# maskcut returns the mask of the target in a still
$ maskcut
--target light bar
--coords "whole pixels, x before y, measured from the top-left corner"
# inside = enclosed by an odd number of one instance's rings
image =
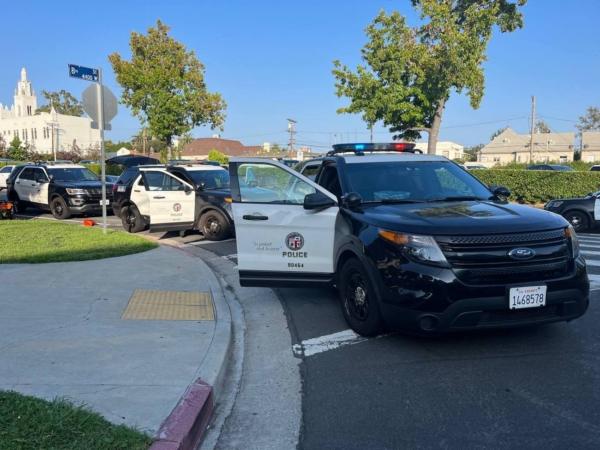
[[[337,144],[333,145],[333,154],[351,152],[357,153],[370,152],[408,152],[413,153],[421,151],[415,149],[415,143],[399,142],[401,143],[351,143]]]

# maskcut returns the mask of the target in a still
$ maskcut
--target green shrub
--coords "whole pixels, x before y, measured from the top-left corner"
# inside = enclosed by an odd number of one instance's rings
[[[106,175],[113,175],[120,176],[124,170],[123,166],[111,164],[106,164]],[[85,166],[91,171],[100,176],[101,172],[101,165],[94,163],[92,164],[85,164]]]
[[[583,172],[534,171],[520,170],[492,169],[488,170],[474,170],[470,172],[477,177],[484,183],[488,185],[503,185],[512,191],[511,200],[523,203],[529,203],[533,204],[546,202],[552,199],[584,196],[588,193],[600,190],[600,172]]]

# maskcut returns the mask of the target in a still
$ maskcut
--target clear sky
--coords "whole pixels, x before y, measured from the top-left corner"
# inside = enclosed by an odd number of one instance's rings
[[[322,150],[335,141],[368,140],[368,132],[359,117],[335,113],[347,100],[335,97],[331,61],[338,59],[353,67],[360,62],[360,49],[365,42],[364,28],[380,10],[398,10],[415,23],[416,17],[409,0],[304,0],[295,2],[270,0],[189,0],[56,1],[32,0],[26,2],[6,2],[2,7],[3,20],[0,29],[0,102],[10,104],[21,66],[25,66],[36,91],[66,89],[78,96],[87,87],[85,82],[68,78],[67,63],[103,68],[107,85],[119,96],[120,90],[106,56],[115,51],[129,58],[128,42],[130,31],[144,32],[159,19],[169,25],[173,36],[195,51],[206,67],[208,89],[220,92],[228,103],[226,124],[221,137],[239,139],[249,145],[265,142],[287,143],[286,117],[297,119],[298,142]],[[572,131],[576,120],[590,104],[600,106],[600,0],[530,0],[524,9],[525,28],[511,34],[496,33],[490,45],[486,65],[486,93],[480,109],[473,111],[464,95],[452,94],[442,125],[441,139],[472,145],[486,142],[496,129],[509,125],[519,132],[527,132],[531,95],[536,95],[539,113],[554,131]],[[114,140],[128,139],[139,130],[139,122],[121,105],[107,138]],[[383,127],[377,127],[376,139],[384,142],[390,137]],[[195,137],[211,136],[211,129],[199,128],[193,131]]]

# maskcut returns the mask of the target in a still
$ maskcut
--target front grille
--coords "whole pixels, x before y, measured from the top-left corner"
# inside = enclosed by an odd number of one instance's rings
[[[468,284],[503,284],[515,282],[540,281],[558,278],[565,275],[569,272],[571,264],[569,244],[562,229],[548,231],[527,233],[502,234],[471,236],[438,236],[436,239],[446,258],[459,278]],[[536,254],[532,259],[519,261],[507,256],[511,250],[519,247],[525,247],[534,250]]]
[[[524,321],[540,321],[554,318],[560,315],[559,312],[558,305],[550,305],[542,307],[516,310],[509,310],[487,311],[483,313],[478,325],[489,325],[513,323],[518,323]]]

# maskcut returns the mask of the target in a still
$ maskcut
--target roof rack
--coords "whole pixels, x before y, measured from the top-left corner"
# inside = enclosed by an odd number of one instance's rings
[[[373,153],[374,152],[397,152],[420,153],[424,153],[420,150],[415,148],[415,143],[400,142],[398,143],[346,143],[333,145],[333,149],[327,153],[327,156],[333,156],[342,153],[353,153],[357,155],[364,155],[365,152]]]

